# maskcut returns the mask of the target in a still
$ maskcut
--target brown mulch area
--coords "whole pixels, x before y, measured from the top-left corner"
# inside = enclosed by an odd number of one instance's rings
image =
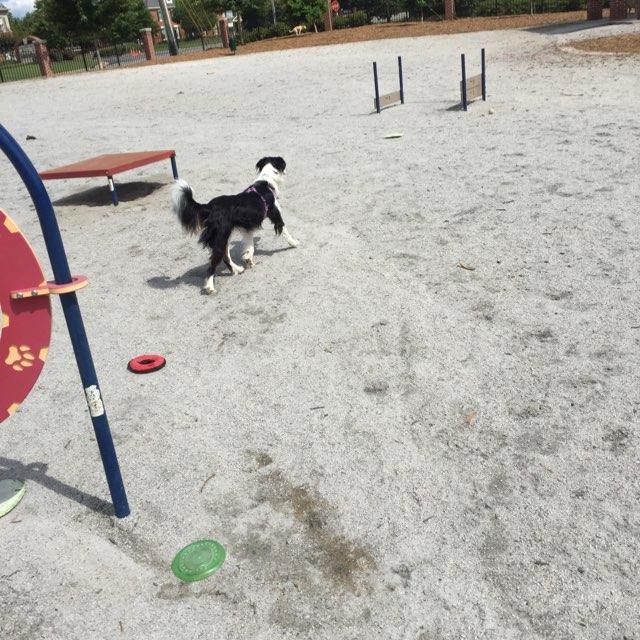
[[[566,22],[584,21],[586,17],[586,12],[555,13],[551,14],[492,17],[467,18],[450,21],[377,24],[357,28],[336,30],[331,32],[309,33],[297,37],[292,36],[255,42],[239,48],[239,52],[248,53],[305,47],[348,43],[382,39],[450,34],[468,32],[514,29]]]
[[[592,52],[601,52],[621,54],[640,54],[640,33],[598,38],[571,43],[574,48]]]
[[[237,53],[241,55],[252,53],[376,40],[469,32],[514,29],[554,24],[585,21],[586,11],[573,12],[493,17],[466,18],[449,21],[378,24],[355,28],[316,33],[307,33],[300,36],[290,36],[259,41],[239,46]],[[214,49],[204,52],[198,52],[173,58],[166,57],[142,64],[167,63],[231,55],[228,50]]]

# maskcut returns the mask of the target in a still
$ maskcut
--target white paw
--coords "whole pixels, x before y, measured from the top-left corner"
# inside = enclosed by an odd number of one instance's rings
[[[253,258],[249,257],[245,257],[247,258],[244,258],[245,268],[251,268],[255,266],[255,262],[254,262]]]
[[[208,286],[204,286],[203,289],[203,293],[207,294],[208,295],[216,294],[217,292],[214,287]]]
[[[236,275],[241,274],[245,271],[244,267],[240,266],[235,266],[233,270],[233,274]]]
[[[297,247],[299,244],[299,242],[292,238],[291,237],[288,241],[289,246],[293,248]]]

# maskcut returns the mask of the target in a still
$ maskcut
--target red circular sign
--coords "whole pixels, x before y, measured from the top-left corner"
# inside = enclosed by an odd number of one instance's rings
[[[136,357],[129,361],[128,366],[129,370],[135,373],[147,373],[159,370],[160,369],[165,366],[166,362],[165,358],[159,355],[145,354]]]
[[[12,300],[11,290],[39,289],[47,286],[41,267],[30,245],[11,218],[0,208],[0,422],[12,415],[27,396],[41,372],[48,353],[52,320],[49,294]]]

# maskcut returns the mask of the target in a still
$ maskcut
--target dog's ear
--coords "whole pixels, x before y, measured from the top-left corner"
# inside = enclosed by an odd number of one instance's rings
[[[281,157],[275,157],[271,159],[272,161],[271,163],[274,167],[279,173],[284,174],[286,170],[286,164],[285,160]]]
[[[257,162],[256,167],[256,171],[259,173],[269,162],[269,158],[265,157],[263,157]]]

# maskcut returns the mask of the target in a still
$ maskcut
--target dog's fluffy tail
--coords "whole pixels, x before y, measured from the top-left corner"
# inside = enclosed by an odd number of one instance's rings
[[[206,205],[199,204],[194,200],[191,188],[186,181],[179,179],[173,185],[171,194],[172,198],[172,211],[178,218],[183,228],[188,232],[192,234],[197,232],[202,228],[207,209]]]

